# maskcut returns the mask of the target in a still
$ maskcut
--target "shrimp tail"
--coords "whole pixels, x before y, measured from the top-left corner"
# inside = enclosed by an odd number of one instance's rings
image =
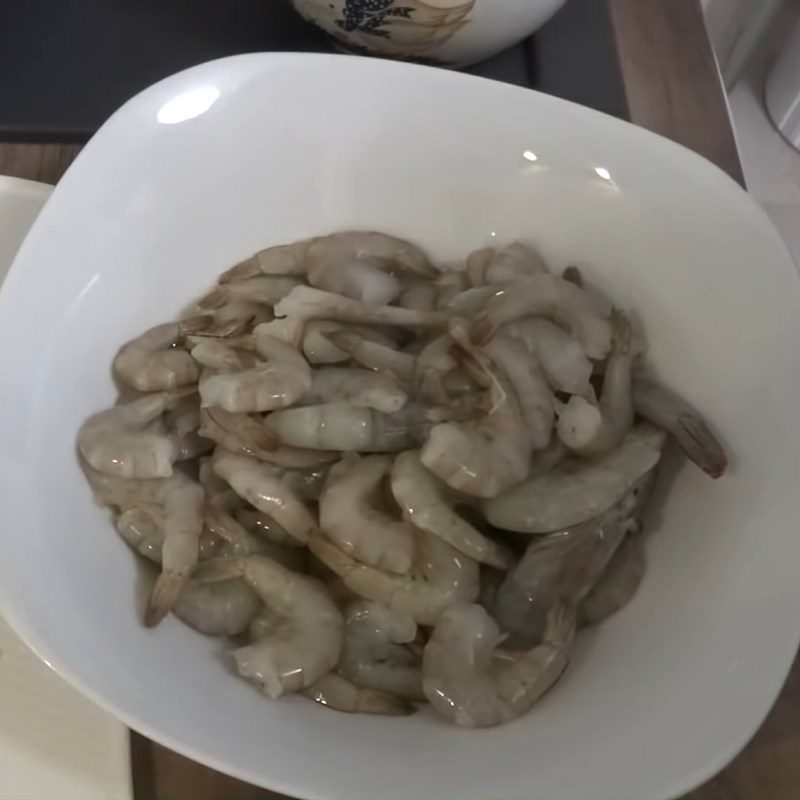
[[[719,478],[725,471],[729,461],[723,447],[710,430],[700,415],[685,401],[673,392],[647,378],[637,377],[634,386],[634,404],[636,412],[643,417],[672,435],[687,457],[701,469],[713,478]]]
[[[218,282],[222,284],[238,280],[253,278],[261,274],[258,258],[255,255],[242,261],[220,275]]]
[[[575,634],[577,623],[576,609],[572,604],[562,601],[556,603],[551,607],[546,616],[543,640],[557,649],[567,650],[571,645]]]
[[[226,301],[226,297],[225,292],[220,289],[215,289],[206,295],[198,302],[198,306],[203,309],[217,309],[224,305]]]
[[[580,270],[577,266],[572,265],[565,268],[561,277],[566,281],[582,289],[585,287],[585,282],[582,274]]]
[[[213,315],[202,313],[180,320],[178,324],[181,337],[199,333],[205,330],[211,326],[213,322]]]
[[[678,418],[676,427],[672,432],[681,448],[688,458],[698,466],[712,478],[719,478],[726,470],[728,463],[727,457],[722,447],[703,421],[703,420],[691,414],[683,414]]]
[[[149,628],[157,626],[175,604],[189,577],[170,570],[161,573],[157,579],[150,595],[144,616],[144,625]]]

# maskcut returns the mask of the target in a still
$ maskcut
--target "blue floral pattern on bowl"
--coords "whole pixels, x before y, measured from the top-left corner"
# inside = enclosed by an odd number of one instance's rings
[[[456,5],[443,8],[421,0],[329,0],[322,2],[311,0],[295,0],[296,7],[305,16],[328,31],[349,50],[387,56],[420,59],[427,51],[437,48],[449,39],[468,22],[469,13],[473,10],[476,0],[464,0]]]

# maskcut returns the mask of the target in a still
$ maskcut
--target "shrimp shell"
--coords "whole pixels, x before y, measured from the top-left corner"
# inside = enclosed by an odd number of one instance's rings
[[[345,636],[343,649],[338,668],[339,673],[358,686],[418,701],[424,701],[421,679],[421,665],[418,658],[408,647],[417,637],[417,625],[410,617],[399,614],[382,605],[360,599],[350,604],[345,613]]]
[[[478,344],[484,344],[490,340],[501,326],[524,317],[537,314],[551,317],[557,322],[565,324],[579,340],[590,357],[599,359],[606,358],[611,342],[611,328],[608,318],[612,308],[599,297],[590,294],[571,283],[547,273],[538,273],[509,285],[506,291],[497,295],[489,301],[485,310],[470,326],[470,337]]]
[[[451,722],[464,727],[490,727],[508,722],[530,709],[558,680],[566,668],[575,628],[574,612],[560,605],[555,606],[549,614],[544,640],[531,650],[515,652],[501,651],[498,646],[504,638],[497,624],[480,605],[460,604],[445,611],[435,628],[425,648],[423,658],[423,689],[433,708]]]
[[[378,490],[391,464],[391,457],[374,455],[364,457],[346,458],[331,469],[320,499],[320,526],[325,534],[336,546],[359,562],[387,572],[405,574],[411,569],[415,546],[413,525],[396,520],[376,507]]]
[[[487,538],[454,511],[454,502],[448,498],[446,486],[424,467],[417,451],[406,451],[396,457],[391,469],[391,486],[394,497],[406,517],[416,527],[428,533],[439,537],[458,550],[473,559],[500,568],[508,568],[511,563],[511,554],[506,548]]]
[[[443,327],[447,324],[448,315],[440,311],[420,311],[393,306],[368,306],[356,300],[307,286],[298,286],[277,304],[274,309],[276,316],[303,320],[322,319],[356,323],[365,323],[396,326]]]
[[[578,608],[579,623],[584,626],[597,624],[612,616],[628,604],[638,590],[646,570],[646,557],[644,545],[641,536],[628,536],[613,555],[605,570],[593,587],[585,596]]]
[[[434,625],[444,609],[456,603],[475,601],[479,592],[479,574],[478,563],[462,555],[443,540],[420,531],[416,531],[417,549],[414,567],[409,575],[392,575],[360,563],[334,546],[319,534],[313,535],[308,543],[312,553],[339,576],[349,590],[360,596],[384,605],[393,611],[413,618],[419,625]]]
[[[247,457],[223,453],[215,456],[214,465],[215,472],[231,486],[237,494],[257,509],[268,514],[288,533],[298,541],[304,543],[308,540],[310,533],[316,530],[316,520],[293,491],[288,488],[275,468]]]
[[[637,375],[634,385],[634,404],[636,412],[649,421],[671,434],[689,459],[713,478],[719,478],[725,471],[728,464],[728,458],[722,446],[699,414],[685,401],[672,391],[641,375]]]
[[[565,463],[544,474],[538,474],[494,498],[484,500],[481,507],[488,522],[496,527],[523,533],[546,533],[572,527],[599,515],[619,502],[634,484],[654,468],[660,459],[665,436],[662,432],[647,424],[639,424],[631,430],[618,448],[597,461]]]
[[[412,447],[421,441],[430,429],[431,425],[422,409],[415,404],[408,404],[401,410],[391,414],[385,414],[370,408],[358,408],[342,403],[333,403],[274,411],[266,417],[265,423],[278,437],[283,444],[295,447],[328,450],[371,452],[396,452]]]
[[[568,447],[582,456],[595,458],[606,454],[618,446],[633,424],[632,368],[634,356],[631,346],[631,327],[624,315],[615,311],[612,315],[612,350],[607,361],[599,404],[599,413],[594,426],[589,426],[589,436],[585,435],[587,426],[572,418],[585,416],[585,400],[572,397],[559,417],[558,428],[559,437]]]
[[[406,403],[408,396],[389,375],[355,367],[324,367],[313,370],[311,389],[300,399],[303,405],[312,405],[339,402],[346,402],[353,406],[371,408],[386,413],[392,413],[400,410]]]
[[[215,636],[233,636],[244,633],[262,607],[261,601],[256,593],[239,577],[228,580],[209,584],[190,579],[183,588],[173,608],[173,614],[190,627],[206,635]]]
[[[199,388],[202,407],[218,406],[231,413],[246,413],[283,408],[293,404],[311,388],[312,379],[310,366],[300,352],[294,347],[276,338],[256,332],[255,343],[259,355],[268,360],[252,368],[241,371],[216,373],[205,375],[201,378]]]
[[[548,268],[541,254],[534,249],[519,242],[515,242],[499,250],[491,247],[475,251],[467,258],[466,273],[473,287],[481,287],[487,284],[518,280],[539,273],[548,273]]]
[[[167,323],[153,327],[123,346],[113,361],[113,371],[123,382],[142,392],[164,391],[197,383],[198,375],[197,367],[189,353],[175,346],[187,335],[202,330],[211,323],[211,316],[198,316],[175,323]]]
[[[408,241],[373,231],[346,231],[264,249],[229,270],[220,277],[221,283],[260,275],[311,275],[316,272],[321,279],[327,266],[361,262],[387,269],[400,269],[423,276],[434,277],[439,273],[431,265],[423,251]]]
[[[344,627],[341,613],[318,581],[287,569],[271,559],[261,556],[250,556],[246,558],[226,558],[205,562],[198,573],[201,580],[212,582],[241,576],[266,606],[273,620],[264,637],[233,652],[239,673],[259,684],[268,696],[274,699],[287,692],[301,691],[316,683],[334,668],[341,653]]]
[[[85,422],[78,433],[77,442],[80,453],[92,468],[118,477],[135,479],[164,478],[172,475],[173,465],[179,454],[176,442],[157,424],[163,412],[185,395],[183,390],[146,395],[135,400],[115,406],[92,416]]]

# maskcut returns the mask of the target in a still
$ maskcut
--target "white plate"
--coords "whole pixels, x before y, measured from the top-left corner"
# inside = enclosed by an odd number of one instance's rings
[[[0,424],[0,529],[4,538],[0,599],[19,633],[74,684],[148,736],[219,769],[290,794],[312,797],[662,797],[679,794],[718,770],[751,736],[775,698],[794,654],[800,631],[800,495],[796,487],[800,464],[798,344],[800,333],[797,275],[782,242],[759,208],[724,174],[691,152],[628,124],[535,92],[444,71],[337,56],[253,54],[202,65],[163,81],[130,101],[98,133],[63,179],[23,247],[0,297],[0,384],[4,411]],[[534,238],[555,269],[574,263],[646,322],[653,360],[663,377],[711,417],[734,456],[730,473],[716,483],[689,466],[678,473],[649,546],[649,571],[636,601],[609,623],[583,637],[567,675],[532,713],[503,729],[456,731],[425,710],[405,720],[337,715],[298,697],[272,703],[231,674],[222,643],[204,638],[170,618],[154,632],[141,627],[134,608],[135,563],[91,498],[73,455],[76,430],[87,415],[115,398],[108,367],[119,344],[155,322],[170,319],[226,267],[265,245],[353,226],[382,229],[414,238],[440,260],[454,260],[486,242]]]
[[[131,797],[128,731],[122,723],[78,693],[22,643],[0,617],[0,798],[35,798],[52,797],[86,799]],[[39,183],[0,176],[0,282],[4,277],[22,240],[52,191],[52,187]]]

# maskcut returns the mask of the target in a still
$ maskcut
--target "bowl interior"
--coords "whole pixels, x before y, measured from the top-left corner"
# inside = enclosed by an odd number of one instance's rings
[[[74,683],[142,732],[211,765],[290,794],[313,797],[668,796],[681,792],[719,768],[750,736],[774,699],[798,640],[798,462],[797,279],[791,260],[761,211],[719,171],[683,148],[597,113],[515,87],[408,65],[326,56],[251,55],[203,65],[162,82],[131,101],[104,126],[60,184],[18,256],[0,298],[0,338],[15,344],[0,351],[4,412],[0,420],[0,517],[5,545],[0,567],[0,600],[19,633]],[[227,266],[266,245],[351,227],[380,229],[415,239],[441,263],[454,263],[475,247],[518,239],[536,242],[556,271],[571,263],[644,321],[655,369],[712,420],[734,456],[730,473],[715,483],[687,465],[676,469],[651,527],[646,581],[632,604],[610,622],[582,636],[567,675],[533,712],[504,728],[478,732],[452,729],[425,710],[407,719],[353,717],[330,712],[296,697],[272,703],[232,675],[224,643],[204,638],[170,618],[152,632],[141,627],[135,603],[138,574],[133,557],[93,502],[75,461],[74,435],[86,416],[115,398],[108,366],[119,344],[154,323],[171,319]]]

